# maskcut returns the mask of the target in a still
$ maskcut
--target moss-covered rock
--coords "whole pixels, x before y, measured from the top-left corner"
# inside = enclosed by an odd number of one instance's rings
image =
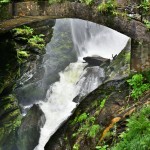
[[[125,79],[121,80],[118,80],[110,81],[102,85],[94,91],[91,93],[85,98],[83,100],[79,105],[75,111],[72,117],[63,125],[51,138],[47,144],[45,148],[47,150],[61,150],[70,149],[68,150],[74,149],[73,147],[79,146],[79,149],[94,150],[96,146],[99,142],[101,133],[106,125],[109,124],[110,120],[114,117],[123,106],[127,106],[127,104],[126,97],[127,97],[129,93],[129,89]]]
[[[22,119],[20,111],[18,105],[16,97],[13,95],[11,94],[7,96],[0,97],[0,120],[1,118],[0,127],[0,149],[3,150],[7,149],[8,150],[12,150],[15,145],[16,139],[16,134],[17,130],[21,123],[21,119]]]
[[[148,99],[150,95],[150,91],[147,91],[141,98],[139,102],[135,104],[135,102],[130,98],[129,93],[129,86],[126,81],[126,79],[117,80],[109,81],[105,83],[100,86],[94,91],[84,98],[68,121],[52,136],[47,144],[46,143],[45,149],[48,150],[84,150],[82,149],[89,150],[93,150],[103,148],[111,148],[118,140],[119,136],[125,129],[126,122],[125,117],[127,117],[135,111],[142,107],[144,104],[148,104]]]
[[[18,130],[18,129],[21,124],[22,117],[21,114],[19,107],[18,102],[15,95],[11,94],[13,90],[15,87],[16,81],[20,75],[32,68],[31,66],[36,64],[37,58],[37,53],[34,53],[31,49],[34,47],[30,47],[30,51],[28,48],[26,44],[27,40],[18,40],[19,36],[15,37],[13,32],[8,31],[7,33],[0,34],[0,48],[1,46],[0,57],[1,62],[0,65],[0,121],[0,150],[20,150],[19,145],[23,144],[17,139],[17,136],[22,136],[22,131]],[[47,21],[47,23],[48,27],[43,30],[45,33],[45,30],[52,27],[53,26],[48,23],[51,22],[51,23],[54,21]],[[37,134],[35,134],[37,141],[39,137],[36,135],[38,134],[39,136],[40,127],[35,129]],[[51,31],[47,32],[47,37],[52,37],[50,36],[52,33],[52,29]],[[42,49],[38,54],[40,55],[44,53]],[[25,136],[23,141],[26,143],[26,136]],[[30,57],[26,57],[27,52]],[[40,31],[37,28],[36,32]],[[34,127],[30,130],[30,131],[34,129]],[[17,140],[19,141],[17,146]],[[23,121],[22,126],[24,125]],[[21,51],[21,55],[19,55],[20,53]],[[19,135],[17,134],[19,131]],[[23,134],[25,134],[24,131]],[[29,29],[28,27],[27,30]]]
[[[29,111],[26,116],[26,117],[23,118],[21,125],[19,128],[17,135],[17,137],[18,137],[16,141],[18,149],[19,150],[33,150],[36,146],[37,144],[38,146],[38,142],[40,137],[40,128],[43,127],[44,124],[46,119],[45,118],[45,117],[42,111],[38,105],[34,105]]]
[[[119,78],[128,76],[130,73],[130,68],[131,52],[131,41],[129,40],[124,49],[116,56],[114,58],[111,62],[109,66],[108,67],[106,66],[107,67],[104,66],[106,74],[106,80],[110,80],[117,79]]]
[[[0,64],[0,121],[0,149],[3,150],[10,150],[15,146],[16,134],[17,129],[20,125],[21,121],[21,114],[18,106],[18,102],[14,94],[13,96],[11,93],[15,85],[15,81],[18,76],[19,76],[18,71],[19,73],[19,66],[17,60],[15,47],[15,43],[14,42],[11,38],[11,34],[8,32],[9,33],[1,34],[0,37],[0,45],[1,49],[0,56],[1,63]]]

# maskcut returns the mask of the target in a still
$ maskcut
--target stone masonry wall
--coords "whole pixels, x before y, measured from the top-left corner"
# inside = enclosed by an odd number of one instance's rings
[[[127,17],[117,16],[112,16],[107,14],[103,14],[97,11],[96,7],[90,7],[80,3],[74,2],[65,2],[65,3],[49,5],[48,2],[38,2],[30,1],[28,2],[20,2],[15,4],[13,8],[16,16],[48,16],[51,18],[77,18],[85,20],[88,20],[99,24],[104,25],[124,34],[128,36],[132,39],[131,62],[131,70],[136,71],[140,71],[145,70],[150,68],[150,32],[146,27],[141,21],[142,17],[141,17],[140,13],[138,14],[139,10],[133,7],[133,11],[134,15],[138,15],[138,19],[133,17],[129,20]],[[118,0],[119,5],[120,4],[121,8],[122,9],[126,9],[130,8],[131,3],[136,5],[140,1],[138,0],[134,1],[130,0],[130,4],[128,6],[128,1],[125,0],[122,4],[122,0]],[[150,15],[148,12],[148,15],[143,17],[146,18],[150,21]],[[12,8],[9,4],[9,12],[12,12]]]

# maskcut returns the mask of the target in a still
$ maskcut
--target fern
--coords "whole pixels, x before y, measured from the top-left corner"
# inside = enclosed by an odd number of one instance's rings
[[[143,83],[144,79],[143,75],[141,74],[136,74],[130,79],[126,81],[129,83],[129,84],[133,89],[131,93],[131,95],[134,99],[138,99],[143,93],[144,92],[150,89],[150,83]]]
[[[124,132],[121,136],[122,138],[121,142],[116,145],[112,150],[149,150],[150,146],[150,106],[146,106],[148,107],[144,107],[139,113],[137,113],[131,117],[131,118],[126,121],[128,121],[127,126],[128,127],[126,132]]]
[[[91,126],[91,128],[89,130],[88,136],[94,138],[96,136],[100,129],[100,126],[98,124]]]

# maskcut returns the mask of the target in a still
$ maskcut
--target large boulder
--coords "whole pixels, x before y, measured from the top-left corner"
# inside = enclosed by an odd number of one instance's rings
[[[45,116],[39,106],[40,105],[33,105],[33,106],[29,111],[25,117],[22,121],[21,125],[18,131],[18,138],[17,145],[19,150],[33,150],[36,146],[37,144],[38,146],[38,142],[40,137],[40,129],[44,124],[46,120]]]
[[[86,97],[82,100],[82,101],[78,106],[73,114],[65,124],[55,132],[48,142],[45,147],[45,150],[71,150],[75,148],[76,147],[80,146],[79,150],[85,149],[86,150],[95,150],[96,144],[98,143],[99,137],[101,134],[102,130],[117,113],[119,109],[123,107],[125,105],[127,105],[127,101],[125,101],[125,97],[129,95],[129,89],[125,79],[120,79],[122,80],[116,80],[105,83],[100,86]],[[93,125],[98,125],[100,126],[100,130],[98,133],[96,138],[89,137],[88,134],[90,130]],[[86,113],[87,117],[87,118],[81,122],[76,118],[78,118],[84,115],[84,117]],[[101,102],[105,100],[106,101],[104,105],[105,106],[100,106],[104,102]],[[90,119],[95,121],[93,123],[89,121]]]

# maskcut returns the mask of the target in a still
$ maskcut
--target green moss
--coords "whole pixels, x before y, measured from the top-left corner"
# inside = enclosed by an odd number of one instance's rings
[[[117,7],[117,2],[114,0],[109,0],[105,2],[103,2],[98,6],[98,10],[103,13],[112,14],[113,14],[113,12]]]
[[[100,125],[96,124],[94,125],[92,125],[89,130],[88,136],[94,138],[95,138],[100,129]]]
[[[87,5],[92,5],[93,2],[94,4],[94,0],[80,0],[81,3],[85,3]]]
[[[131,52],[128,50],[125,49],[121,51],[117,57],[113,60],[112,61],[108,67],[106,68],[105,69],[106,75],[108,79],[109,80],[113,80],[115,77],[119,77],[123,76],[131,74],[130,73],[130,66]]]
[[[21,58],[19,57],[25,57],[23,58],[27,57],[26,58],[30,55],[26,52],[28,51],[32,52],[34,49],[38,49],[38,52],[37,50],[35,51],[41,54],[44,52],[45,42],[44,38],[43,40],[44,35],[42,34],[36,35],[33,28],[31,28],[27,26],[21,26],[23,27],[13,29],[12,32],[14,38],[17,44],[18,43],[24,43],[22,44],[26,45],[26,49],[25,50],[25,46],[18,45],[18,48],[19,50],[21,46],[21,50],[17,51],[17,58],[19,59],[19,63],[23,63],[21,60],[20,62]]]
[[[22,36],[22,38],[27,38],[33,35],[34,30],[31,28],[27,26],[22,26],[22,28],[15,28],[11,30],[14,32],[14,36]]]
[[[0,115],[2,114],[1,118],[0,135],[0,147],[3,149],[11,150],[12,146],[15,144],[16,136],[16,132],[21,123],[21,119],[22,119],[20,111],[18,107],[17,99],[16,99],[15,95],[11,94],[9,95],[1,98],[1,102],[0,107],[1,107],[0,111]],[[3,114],[5,114],[5,117],[3,117]],[[7,140],[7,145],[6,143]]]
[[[74,144],[73,146],[73,150],[79,150],[80,146],[79,144]]]

